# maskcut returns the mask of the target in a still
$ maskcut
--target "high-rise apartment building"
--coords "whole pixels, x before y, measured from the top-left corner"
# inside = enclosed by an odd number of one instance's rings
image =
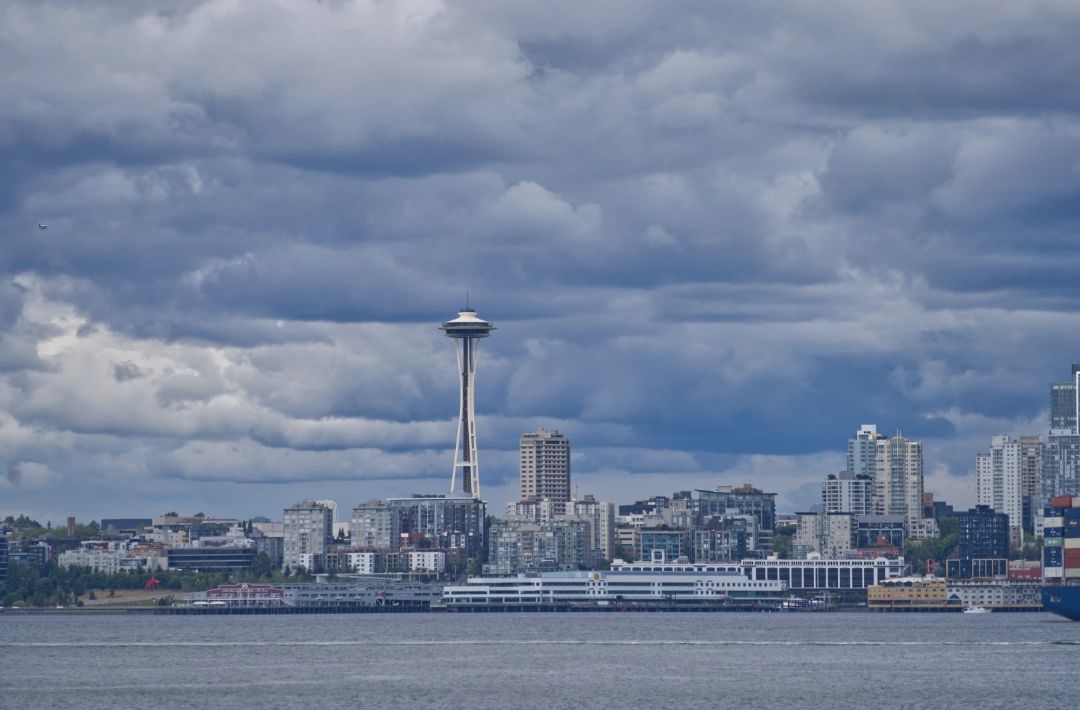
[[[520,500],[527,500],[565,502],[571,500],[570,479],[570,451],[571,441],[557,431],[549,432],[541,427],[534,433],[523,434],[520,440]]]
[[[583,500],[571,501],[566,504],[566,517],[571,520],[578,520],[590,522],[592,530],[592,548],[599,551],[603,558],[610,561],[614,559],[616,543],[615,532],[616,527],[615,518],[615,505],[609,502],[596,501],[592,495],[586,495]]]
[[[1078,418],[1080,418],[1080,364],[1072,364],[1072,380],[1065,382],[1050,383],[1050,435],[1075,435],[1080,434],[1078,430]]]
[[[306,500],[284,510],[283,537],[283,563],[293,571],[313,555],[324,556],[332,542],[333,530],[333,511],[328,507],[311,500]]]
[[[884,435],[877,434],[876,425],[870,424],[863,424],[854,437],[848,441],[847,466],[847,471],[853,474],[870,476],[872,480],[876,472],[877,460],[877,441],[885,439]]]
[[[490,531],[489,560],[484,566],[484,574],[509,575],[532,572],[571,571],[577,570],[590,563],[591,533],[589,522],[574,521],[561,517],[555,520],[542,523],[500,521],[492,525]]]
[[[413,534],[422,534],[442,548],[463,550],[466,558],[472,559],[484,549],[486,502],[464,492],[439,495],[414,495],[407,497],[390,497],[385,504],[400,511],[402,532]]]
[[[1034,519],[1037,513],[1042,509],[1041,494],[1041,469],[1044,458],[1047,441],[1047,436],[1027,435],[1018,437],[1021,448],[1020,454],[1022,515],[1021,530],[1030,534],[1034,534]]]
[[[898,435],[890,439],[879,439],[876,443],[877,449],[875,479],[875,507],[877,515],[901,515],[905,517],[911,539],[921,540],[928,534],[923,517],[923,484],[924,480],[922,444]]]
[[[805,559],[808,553],[814,552],[828,558],[842,557],[851,552],[857,542],[855,517],[849,512],[837,513],[826,512],[822,504],[812,506],[811,512],[797,513],[797,530],[792,542],[791,552],[797,558]]]
[[[1037,498],[1039,491],[1040,463],[1043,459],[1042,449],[1046,443],[1044,438],[1036,436],[1022,436],[1015,440],[1003,435],[992,436],[990,452],[986,454],[978,454],[976,458],[977,488],[977,504],[1008,515],[1014,538],[1019,536],[1020,530],[1031,528],[1031,516],[1032,506],[1038,508]]]
[[[1049,506],[1051,499],[1056,496],[1080,496],[1080,435],[1056,435],[1050,434],[1042,451],[1042,460],[1040,464],[1040,495],[1041,501],[1038,507]]]
[[[1050,383],[1050,431],[1041,453],[1042,457],[1039,469],[1040,500],[1035,509],[1049,505],[1053,496],[1080,496],[1080,431],[1078,427],[1078,413],[1080,409],[1080,365],[1072,364],[1072,381]]]
[[[322,505],[331,509],[332,513],[332,519],[335,523],[338,519],[338,504],[332,500],[327,499],[325,500],[320,500],[316,502]]]
[[[842,471],[837,474],[830,474],[828,478],[822,482],[822,502],[827,513],[851,513],[857,517],[874,514],[874,483],[872,475],[865,473],[856,474],[851,471]]]
[[[351,523],[351,545],[356,548],[376,548],[397,550],[400,546],[400,537],[403,530],[401,510],[376,499],[374,499],[353,508]]]

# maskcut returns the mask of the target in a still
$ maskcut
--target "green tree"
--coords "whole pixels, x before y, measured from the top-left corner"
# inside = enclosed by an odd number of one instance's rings
[[[258,553],[252,561],[250,568],[252,574],[258,579],[269,575],[272,570],[272,564],[268,554],[264,551]]]
[[[938,538],[927,538],[921,542],[908,541],[905,552],[906,561],[911,565],[913,573],[921,574],[926,572],[926,560],[933,559],[940,562],[949,558],[958,545],[957,524],[946,525],[946,529],[952,528],[953,532]],[[949,520],[957,522],[955,518],[943,518],[938,521],[941,528],[941,521]]]

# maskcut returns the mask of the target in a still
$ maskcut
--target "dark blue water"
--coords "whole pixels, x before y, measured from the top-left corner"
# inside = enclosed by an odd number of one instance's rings
[[[0,708],[39,708],[503,708],[785,708],[1074,708],[1080,675],[1080,625],[1048,614],[712,614],[638,613],[284,616],[280,617],[117,617],[0,614]]]

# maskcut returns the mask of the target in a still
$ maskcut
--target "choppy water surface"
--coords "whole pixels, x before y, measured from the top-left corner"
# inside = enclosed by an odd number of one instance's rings
[[[1074,706],[1080,658],[1080,625],[1048,614],[959,615],[586,613],[581,614],[363,615],[265,617],[109,617],[0,614],[0,706],[7,708],[282,708],[305,707],[456,708],[590,707],[767,708],[1001,708]]]

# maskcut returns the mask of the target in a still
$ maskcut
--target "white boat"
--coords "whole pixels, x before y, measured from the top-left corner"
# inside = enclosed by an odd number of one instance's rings
[[[963,614],[980,614],[991,613],[991,610],[990,610],[978,605],[971,605],[973,606],[968,606],[963,609]]]

